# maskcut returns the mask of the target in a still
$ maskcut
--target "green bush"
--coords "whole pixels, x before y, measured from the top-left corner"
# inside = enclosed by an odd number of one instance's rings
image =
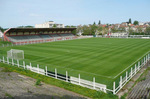
[[[35,84],[36,85],[41,86],[41,80],[39,79],[38,78]]]

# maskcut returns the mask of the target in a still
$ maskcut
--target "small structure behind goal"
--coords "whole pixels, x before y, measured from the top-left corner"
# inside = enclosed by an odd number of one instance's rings
[[[16,49],[12,49],[8,51],[7,52],[7,57],[13,59],[24,59],[24,52],[25,51]]]

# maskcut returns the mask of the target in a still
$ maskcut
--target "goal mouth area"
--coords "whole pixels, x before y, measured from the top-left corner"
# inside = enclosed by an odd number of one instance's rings
[[[17,59],[15,60],[19,59],[17,60],[24,59],[24,52],[25,51],[16,49],[12,49],[8,51],[7,52],[7,57],[13,59]]]

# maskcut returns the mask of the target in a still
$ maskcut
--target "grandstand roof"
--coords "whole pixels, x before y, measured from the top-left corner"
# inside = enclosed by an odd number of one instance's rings
[[[72,31],[76,29],[77,28],[12,28],[8,29],[5,33],[6,34],[7,33],[20,32],[40,32],[53,31]]]

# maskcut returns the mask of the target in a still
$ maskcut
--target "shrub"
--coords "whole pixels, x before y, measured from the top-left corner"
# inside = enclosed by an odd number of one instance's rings
[[[35,84],[35,85],[40,86],[41,86],[41,80],[39,79],[38,78]]]

